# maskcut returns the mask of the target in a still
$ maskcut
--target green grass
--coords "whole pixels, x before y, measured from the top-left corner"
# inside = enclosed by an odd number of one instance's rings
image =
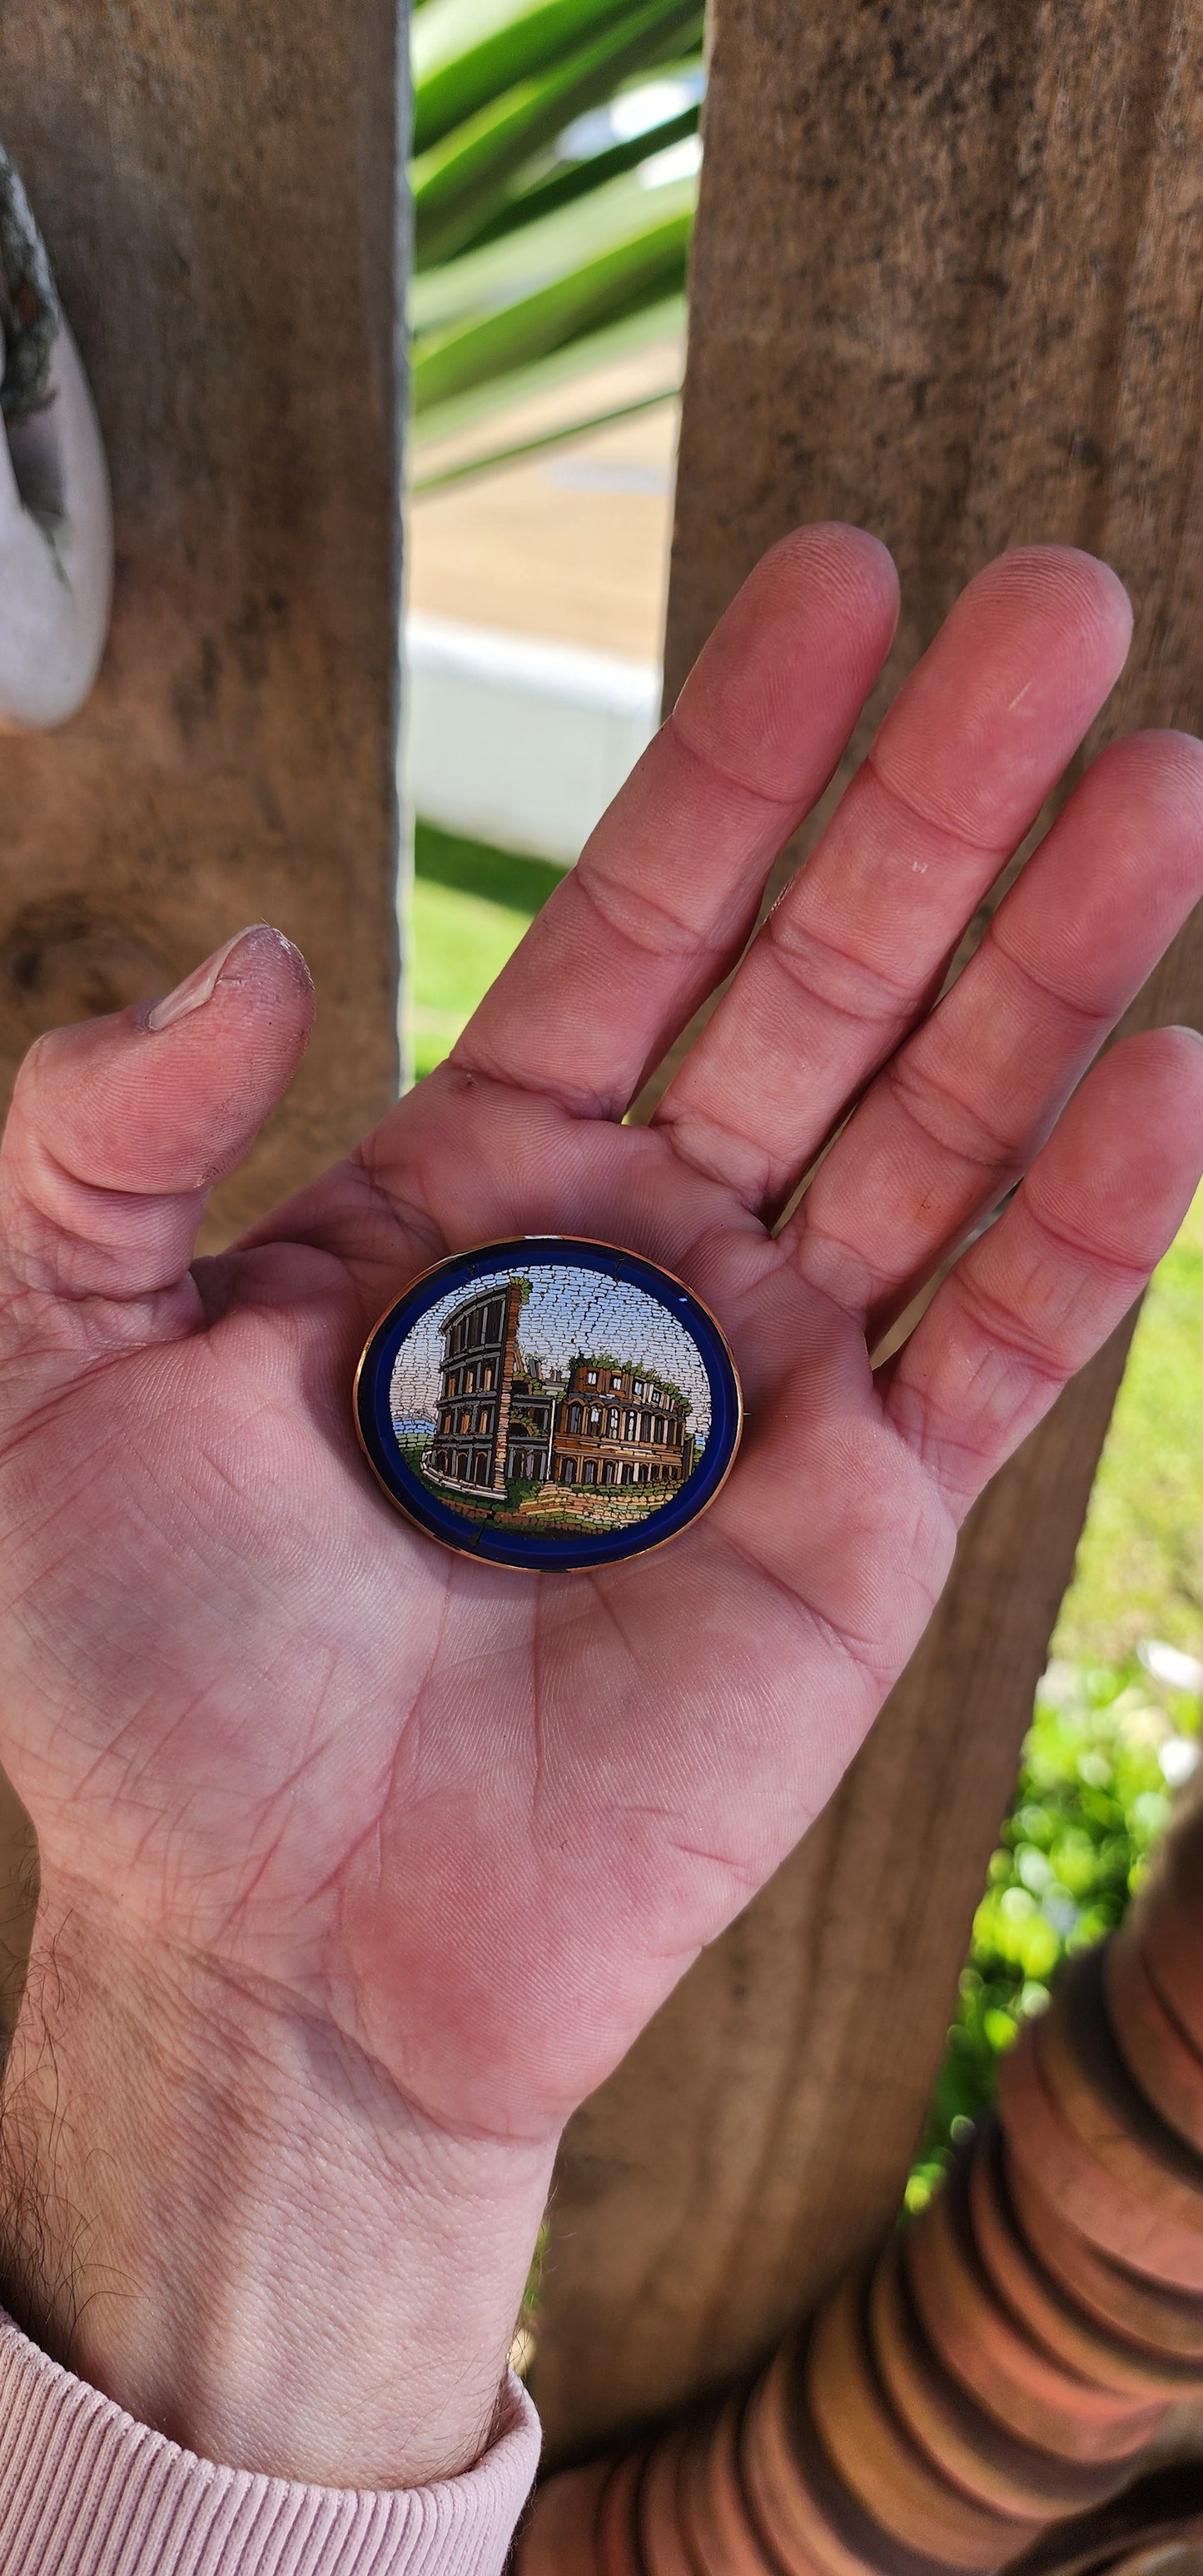
[[[906,2200],[912,2209],[924,2205],[954,2143],[993,2097],[998,2056],[1012,2043],[1022,2019],[1046,2006],[1050,1979],[1066,1956],[1102,1937],[1121,1917],[1171,1811],[1162,1756],[1182,1751],[1175,1738],[1199,1735],[1203,1704],[1151,1682],[1134,1653],[1142,1639],[1159,1638],[1203,1657],[1203,1190],[1149,1287],[1102,1458],[1070,1588],[1066,1594],[1022,1759],[1020,1777],[977,1914],[954,2021]]]
[[[1199,1656],[1203,1651],[1203,1196],[1200,1192],[1175,1244],[1163,1262],[1148,1293],[1116,1408],[1071,1587],[1064,1604],[1054,1648],[1058,1655],[1118,1664],[1142,1637],[1158,1636]]]
[[[1203,1657],[1203,1196],[1201,1192],[1148,1293],[1097,1478],[1072,1584],[1065,1598],[1012,1805],[988,1873],[953,2023],[907,2199],[913,2209],[927,2198],[953,2144],[992,2098],[997,2062],[1026,2015],[1042,2010],[1060,1961],[1118,1922],[1171,1810],[1162,1755],[1175,1738],[1199,1734],[1203,1708],[1151,1682],[1135,1658],[1141,1639],[1158,1637]],[[552,887],[559,872],[538,862],[482,848],[420,826],[414,903],[416,1024],[419,1071],[439,1061]]]
[[[498,974],[562,873],[556,866],[458,838],[419,821],[415,833],[415,872],[411,903],[413,954],[411,1021],[416,1075],[423,1076],[445,1057],[484,992]]]

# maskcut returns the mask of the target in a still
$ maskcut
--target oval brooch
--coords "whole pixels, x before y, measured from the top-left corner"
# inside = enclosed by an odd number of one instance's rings
[[[489,1245],[442,1262],[419,1278],[379,1321],[363,1352],[355,1383],[355,1418],[361,1445],[387,1497],[433,1538],[460,1552],[515,1568],[578,1571],[636,1556],[675,1538],[708,1507],[730,1471],[740,1437],[743,1402],[726,1338],[708,1309],[672,1275],[628,1251],[584,1240],[531,1236]]]

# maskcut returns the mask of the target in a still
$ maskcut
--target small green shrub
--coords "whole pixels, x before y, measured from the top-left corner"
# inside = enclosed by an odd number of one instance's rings
[[[1158,1686],[1133,1659],[1118,1669],[1054,1661],[1039,1688],[1013,1805],[990,1865],[960,1986],[958,2006],[906,2198],[910,2210],[924,2206],[954,2144],[993,2100],[998,2058],[1013,2043],[1023,2019],[1046,2008],[1051,1978],[1064,1958],[1098,1941],[1119,1922],[1170,1814],[1169,1777],[1184,1777],[1203,1714],[1200,1702]]]

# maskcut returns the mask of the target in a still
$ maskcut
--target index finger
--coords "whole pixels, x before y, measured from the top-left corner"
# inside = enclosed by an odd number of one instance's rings
[[[668,1044],[739,956],[753,925],[773,859],[828,781],[890,645],[897,613],[897,581],[888,552],[867,533],[834,523],[796,531],[761,560],[714,631],[670,716],[458,1041],[451,1062],[461,1069],[552,1094],[580,1115],[621,1116]]]

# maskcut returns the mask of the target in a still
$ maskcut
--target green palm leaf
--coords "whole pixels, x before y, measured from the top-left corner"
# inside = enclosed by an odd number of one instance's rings
[[[435,471],[417,478],[428,485],[552,443],[653,399],[659,372],[672,390],[697,179],[675,171],[699,123],[698,0],[424,0],[413,29],[416,158],[412,170],[417,250],[410,300],[415,438],[423,448],[443,442]],[[588,386],[585,377],[652,333],[664,338],[664,357],[638,361],[637,380]],[[528,408],[508,437],[488,438],[488,418],[519,401]],[[476,425],[470,458],[444,444],[470,421]],[[542,395],[555,385],[550,427]],[[644,167],[674,150],[661,171]]]
[[[541,73],[614,20],[630,12],[630,0],[428,0],[413,30],[411,49],[413,80],[413,151],[419,155],[517,83]]]
[[[498,211],[516,174],[581,112],[612,97],[624,74],[647,63],[649,52],[680,41],[697,28],[696,0],[644,0],[549,71],[513,86],[478,110],[414,163],[411,175],[414,211],[415,265],[419,270],[451,255],[471,240],[484,222]]]
[[[636,136],[613,145],[580,162],[556,165],[519,192],[511,192],[493,217],[481,227],[474,239],[481,245],[597,192],[612,177],[629,172],[664,150],[697,134],[700,122],[700,104],[694,104]]]
[[[410,291],[410,322],[419,350],[432,332],[506,307],[586,264],[645,229],[666,207],[674,214],[692,205],[693,183],[686,181],[669,190],[642,188],[636,174],[625,174],[574,203],[486,243],[473,245],[459,256],[413,278]]]
[[[610,370],[615,362],[651,355],[653,398],[660,403],[679,392],[681,351],[685,324],[685,298],[679,293],[561,345],[555,352],[428,405],[412,424],[413,490],[428,489],[458,477],[458,467],[480,475],[521,452],[558,445],[602,423],[608,412],[627,408],[619,402],[599,410],[589,391],[597,370]],[[498,438],[495,426],[500,411],[528,410],[533,402],[549,421],[549,432]]]
[[[673,210],[649,209],[640,228],[593,259],[585,261],[497,311],[473,317],[416,343],[410,371],[415,413],[486,381],[493,381],[593,331],[663,299],[685,283],[693,210],[691,190],[688,204]]]

